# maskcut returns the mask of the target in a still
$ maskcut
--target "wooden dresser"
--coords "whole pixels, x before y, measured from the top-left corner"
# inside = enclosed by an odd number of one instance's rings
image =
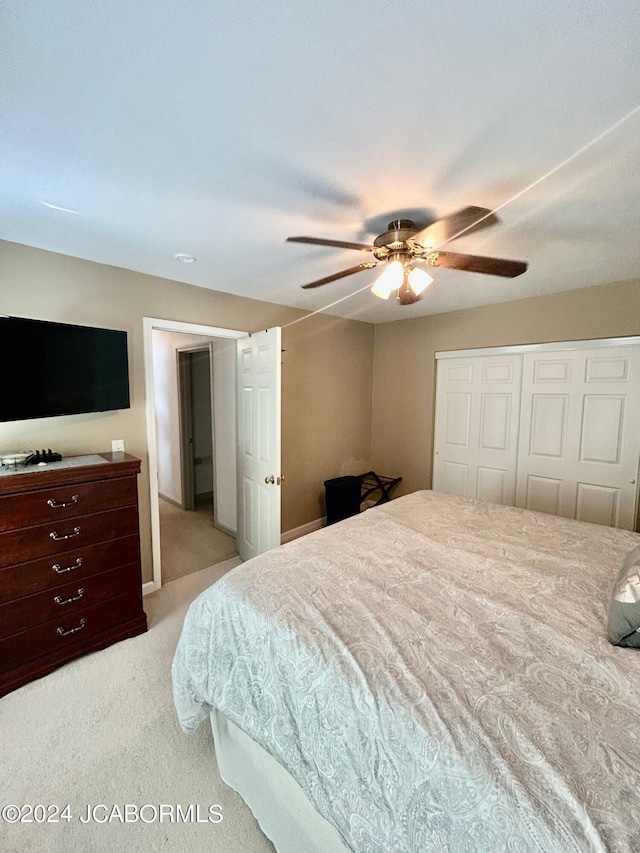
[[[146,617],[143,611],[138,512],[137,481],[141,461],[124,453],[105,453],[52,464],[50,468],[33,467],[20,472],[0,475],[0,696],[55,669],[69,660],[147,631]]]

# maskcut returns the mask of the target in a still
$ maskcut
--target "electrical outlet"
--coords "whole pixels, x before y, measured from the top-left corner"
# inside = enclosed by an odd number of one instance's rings
[[[125,452],[125,447],[124,440],[120,439],[121,440],[112,440],[112,452]]]

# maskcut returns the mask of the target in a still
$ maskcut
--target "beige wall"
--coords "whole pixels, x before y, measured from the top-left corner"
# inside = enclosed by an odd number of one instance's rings
[[[324,479],[370,471],[370,463],[374,326],[362,323],[346,323],[334,317],[316,315],[312,320],[306,320],[283,330],[283,422],[282,433],[284,469],[287,479],[284,485],[289,500],[286,530],[324,515]],[[302,420],[298,413],[302,411],[315,414]],[[368,387],[368,397],[363,393]]]
[[[142,318],[147,316],[249,331],[283,324],[302,316],[303,312],[260,301],[247,299],[6,242],[0,242],[0,313],[71,323],[125,329],[129,334],[131,405],[130,410],[0,424],[0,453],[22,448],[51,447],[67,455],[110,450],[112,438],[124,438],[127,451],[143,459],[139,482],[144,580],[151,579],[149,493],[145,420]],[[288,475],[282,490],[283,531],[319,518],[323,478],[369,468],[371,433],[371,392],[374,328],[368,324],[316,316],[283,330],[283,474]]]
[[[319,315],[283,329],[283,376],[282,444],[285,481],[282,491],[283,532],[304,524],[323,515],[323,479],[375,469],[380,474],[404,477],[397,494],[430,487],[434,405],[435,351],[442,350],[640,334],[640,280],[557,294],[376,326]],[[0,313],[123,329],[129,333],[132,405],[130,410],[0,424],[0,452],[49,446],[67,455],[110,450],[112,438],[124,438],[128,451],[142,459],[142,474],[139,482],[144,579],[151,579],[150,534],[142,334],[142,317],[149,316],[248,331],[282,325],[303,316],[303,312],[0,241]]]
[[[372,462],[374,470],[384,475],[404,477],[395,495],[431,487],[435,380],[435,351],[482,347],[624,336],[640,334],[640,280],[544,296],[375,326],[374,383],[372,433]]]

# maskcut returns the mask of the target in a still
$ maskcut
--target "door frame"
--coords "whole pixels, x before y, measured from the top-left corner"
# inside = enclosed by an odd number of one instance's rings
[[[191,347],[180,347],[176,352],[176,371],[178,386],[179,432],[181,467],[181,492],[183,509],[195,510],[195,484],[196,478],[191,447],[187,441],[187,433],[194,431],[193,407],[193,398],[191,382],[191,356],[195,353],[207,353],[209,364],[209,385],[211,425],[212,487],[215,525],[216,480],[215,473],[215,428],[213,370],[213,355],[212,342]]]
[[[530,344],[513,345],[455,350],[435,351],[435,360],[450,358],[503,355],[522,353],[539,352],[565,350],[572,350],[634,346],[640,345],[640,336],[628,336],[624,337],[576,340]]]
[[[143,594],[148,594],[161,588],[161,567],[160,522],[158,487],[158,468],[153,361],[152,333],[153,329],[207,336],[215,338],[239,339],[248,336],[248,332],[164,319],[143,317],[143,352],[145,391],[146,431],[149,471],[149,491],[151,526],[153,580],[143,585]]]

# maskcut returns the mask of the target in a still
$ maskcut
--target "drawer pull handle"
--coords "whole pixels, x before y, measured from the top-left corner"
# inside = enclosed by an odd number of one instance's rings
[[[79,587],[75,596],[65,599],[60,596],[54,596],[54,602],[60,605],[70,603],[78,600],[82,598],[84,594],[84,589]]]
[[[83,564],[83,557],[77,557],[75,563],[63,568],[60,564],[53,564],[52,569],[57,573],[65,573],[73,570]]]
[[[73,495],[70,501],[62,502],[57,502],[53,499],[47,499],[47,505],[54,508],[62,508],[70,506],[77,503],[79,499],[79,495]]]
[[[56,541],[68,540],[69,539],[79,535],[80,533],[80,527],[74,527],[72,533],[66,534],[59,534],[55,531],[50,533],[50,538]]]
[[[57,627],[57,633],[61,636],[66,636],[72,634],[81,630],[86,625],[86,619],[82,618],[79,625],[72,628],[66,630],[62,627]]]

